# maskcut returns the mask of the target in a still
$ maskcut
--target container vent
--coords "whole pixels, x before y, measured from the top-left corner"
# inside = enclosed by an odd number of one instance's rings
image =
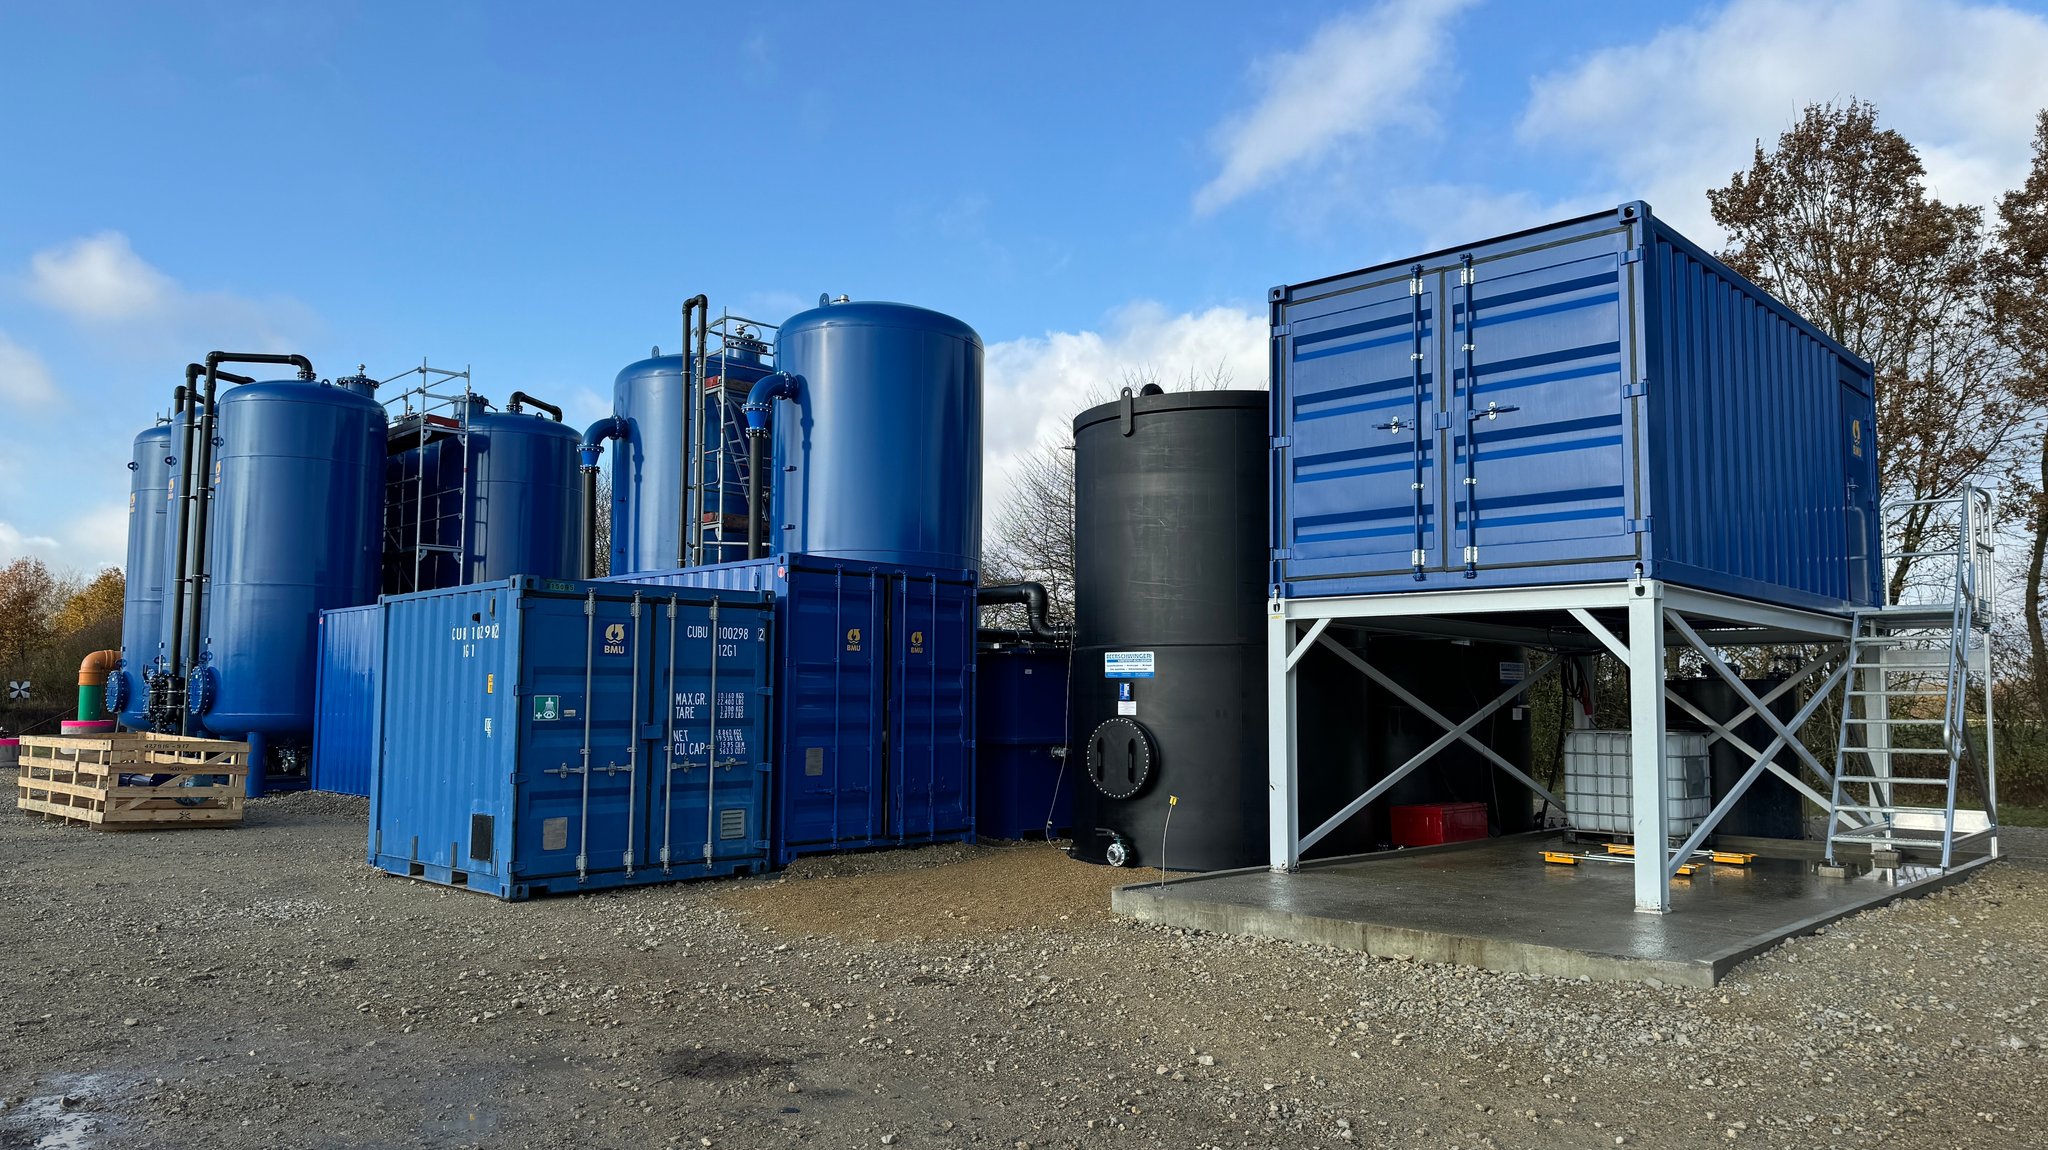
[[[494,835],[494,816],[487,814],[472,814],[470,824],[470,839],[469,856],[472,861],[489,862],[492,858]]]
[[[742,808],[729,808],[720,811],[719,836],[721,840],[743,839],[746,834],[746,810]]]

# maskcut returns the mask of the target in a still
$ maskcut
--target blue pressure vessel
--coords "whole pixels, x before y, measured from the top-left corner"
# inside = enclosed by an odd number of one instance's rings
[[[685,356],[658,355],[627,365],[615,378],[613,412],[624,425],[624,432],[612,445],[611,575],[676,568],[685,565],[681,535],[683,486],[685,472],[684,411],[688,401]]]
[[[157,425],[141,432],[134,438],[127,534],[121,662],[107,682],[107,708],[127,728],[139,730],[147,728],[145,679],[162,645],[169,546],[166,535],[169,522],[167,492],[174,449],[170,425]]]
[[[361,378],[334,382],[287,380],[254,383],[228,389],[219,398],[209,551],[209,590],[202,627],[202,663],[188,686],[188,710],[207,732],[224,737],[305,737],[312,731],[319,611],[373,601],[379,586],[386,422],[384,411],[371,396],[371,382]]]
[[[579,432],[540,414],[486,411],[478,399],[469,421],[469,500],[464,583],[496,582],[521,574],[544,579],[572,578],[581,574],[579,547],[582,514],[578,465]]]
[[[963,571],[979,568],[982,503],[982,340],[972,328],[955,318],[914,306],[881,302],[843,302],[803,312],[782,325],[777,340],[777,365],[796,385],[772,413],[774,471],[768,539],[770,550]]]

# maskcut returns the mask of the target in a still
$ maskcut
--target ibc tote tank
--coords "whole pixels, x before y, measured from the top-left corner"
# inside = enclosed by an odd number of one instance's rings
[[[145,673],[159,654],[162,636],[168,553],[167,486],[171,477],[172,428],[160,424],[140,432],[134,439],[127,537],[121,666],[108,678],[107,708],[128,729],[147,729]]]
[[[188,708],[207,732],[224,737],[303,738],[312,732],[319,611],[371,602],[379,593],[381,512],[386,430],[385,413],[371,395],[372,381],[359,378],[338,381],[284,380],[252,383],[227,390],[219,400],[217,465],[214,472],[213,525],[208,537],[210,587],[200,642],[204,661],[188,689]]]
[[[773,493],[766,540],[768,550],[961,571],[978,569],[981,538],[983,345],[976,331],[957,319],[918,307],[887,302],[842,302],[803,312],[783,324],[777,337],[777,367],[798,381],[795,394],[773,414]]]

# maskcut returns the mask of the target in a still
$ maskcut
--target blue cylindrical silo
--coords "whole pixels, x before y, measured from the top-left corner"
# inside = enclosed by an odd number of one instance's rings
[[[208,567],[209,593],[203,621],[202,660],[188,690],[188,708],[209,733],[223,737],[303,738],[312,732],[319,611],[371,602],[378,594],[386,419],[364,380],[325,382],[287,380],[253,383],[230,389],[219,398]]]
[[[624,425],[624,432],[612,446],[611,575],[682,567],[683,480],[685,475],[684,414],[687,396],[685,357],[678,355],[658,355],[629,365],[616,376],[613,412]]]
[[[537,414],[483,411],[479,400],[469,419],[469,510],[465,548],[465,583],[500,581],[517,574],[549,579],[575,578],[581,575],[581,510],[577,430]]]
[[[982,342],[974,330],[955,318],[917,307],[886,302],[846,302],[806,311],[784,323],[777,337],[777,367],[798,382],[793,395],[773,412],[773,472],[768,544],[774,550],[896,564],[975,570],[979,567],[982,502]]]
[[[134,438],[127,537],[121,665],[107,679],[107,707],[126,728],[147,729],[145,677],[161,649],[169,544],[166,538],[168,495],[173,451],[172,427],[159,424],[140,433]]]

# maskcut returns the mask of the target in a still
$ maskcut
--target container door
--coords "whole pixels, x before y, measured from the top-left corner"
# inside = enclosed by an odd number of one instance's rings
[[[646,727],[645,610],[637,621],[630,602],[610,599],[531,596],[523,598],[523,668],[520,682],[524,732],[515,850],[522,880],[625,870],[636,846],[634,807],[645,799],[635,774],[646,753],[639,737]]]
[[[882,833],[887,761],[886,732],[880,720],[886,662],[885,591],[882,581],[865,572],[792,570],[788,574],[788,597],[785,607],[785,679],[776,685],[783,698],[784,740],[776,782],[778,864],[802,848],[872,840]]]
[[[975,620],[973,587],[927,578],[893,576],[890,645],[891,796],[889,830],[899,840],[923,840],[960,833],[971,829],[973,756],[971,719]]]
[[[1632,356],[1628,277],[1633,274],[1607,236],[1566,248],[1457,265],[1445,274],[1453,312],[1449,337],[1454,392],[1449,416],[1454,455],[1448,478],[1454,535],[1446,549],[1452,571],[1636,557],[1637,536],[1630,532],[1628,411]],[[1566,257],[1586,247],[1607,249],[1577,260]]]
[[[659,624],[653,694],[669,706],[647,771],[649,800],[644,831],[647,864],[674,868],[706,867],[723,874],[722,863],[761,856],[766,835],[763,779],[767,759],[764,680],[769,661],[766,612],[755,608],[690,603],[654,598],[649,602]]]
[[[1290,578],[1406,571],[1438,563],[1438,351],[1435,338],[1440,278],[1433,275],[1418,281],[1405,276],[1289,308],[1289,329],[1279,353],[1286,402],[1280,433],[1289,438],[1283,458],[1292,475],[1292,504],[1283,508],[1285,570]]]
[[[1865,390],[1869,382],[1851,375],[1845,366],[1841,373],[1841,388],[1845,507],[1844,522],[1848,580],[1847,601],[1858,606],[1883,605],[1886,596],[1881,559],[1881,526],[1879,520],[1874,403]]]

